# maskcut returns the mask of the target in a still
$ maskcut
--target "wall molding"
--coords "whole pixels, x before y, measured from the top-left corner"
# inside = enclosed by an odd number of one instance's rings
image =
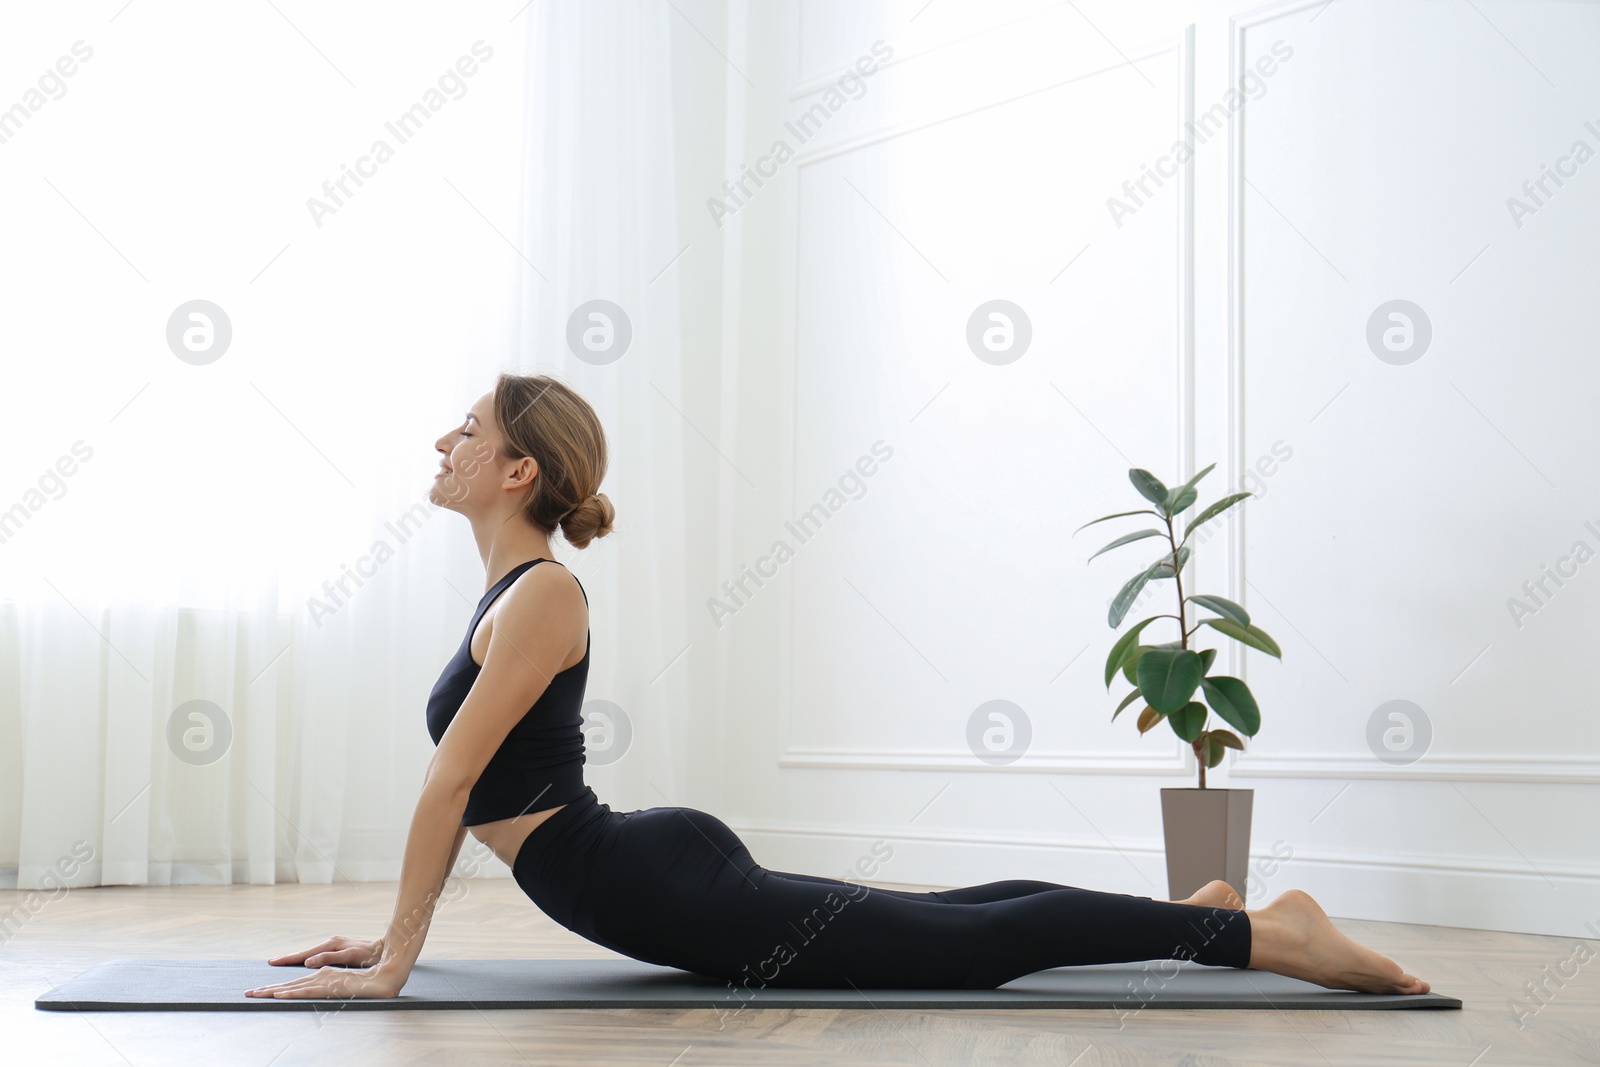
[[[952,111],[930,118],[915,119],[888,126],[826,147],[800,151],[794,156],[797,170],[812,163],[853,152],[866,147],[1006,105],[1099,76],[1119,71],[1125,67],[1172,52],[1177,54],[1179,77],[1179,119],[1175,122],[1180,136],[1185,132],[1182,115],[1192,115],[1194,91],[1193,78],[1193,25],[1185,33],[1130,60],[1088,70],[1045,85],[1023,90],[1012,95]],[[1180,182],[1192,185],[1192,168],[1185,168],[1180,173],[1189,175]]]
[[[885,70],[929,55],[948,48],[957,47],[1065,6],[1065,1],[1048,7],[1044,7],[959,37],[951,37],[926,46],[916,51],[902,51],[898,49],[890,60],[879,65],[878,70]],[[796,46],[796,78],[789,93],[789,100],[795,101],[817,94],[836,84],[838,79],[853,68],[849,65],[832,68],[808,75],[799,69],[804,63],[801,47]],[[803,42],[804,0],[796,4],[796,42]],[[882,38],[890,47],[894,47],[892,41]]]
[[[1253,755],[1248,752],[1227,760],[1229,778],[1477,782],[1600,785],[1600,760],[1537,756],[1472,756],[1421,760],[1409,766],[1391,766],[1366,755],[1295,753]],[[1227,252],[1228,335],[1227,340],[1228,453],[1235,473],[1246,471],[1245,438],[1244,264],[1245,254],[1244,214],[1245,172],[1243,152],[1249,108],[1247,103],[1229,126]],[[1248,31],[1285,17],[1326,4],[1326,0],[1274,0],[1228,18],[1229,86],[1239,85]],[[1229,597],[1245,604],[1245,546],[1249,510],[1239,508],[1228,522]],[[1245,650],[1231,643],[1228,652],[1231,672],[1248,681]]]
[[[1300,753],[1245,755],[1225,763],[1228,779],[1287,779],[1459,782],[1600,785],[1600,760],[1542,756],[1425,758],[1410,766],[1392,766],[1362,754],[1323,755]],[[814,769],[934,771],[960,773],[1065,773],[1181,777],[1188,778],[1196,774],[1187,747],[1175,742],[1166,760],[1121,753],[1088,753],[1032,750],[1012,765],[987,765],[961,750],[912,752],[883,749],[854,749],[786,748],[777,759],[778,767]]]
[[[1174,777],[1193,773],[1186,748],[1175,741],[1172,753],[1165,760],[1122,753],[1031,752],[1016,764],[1002,767],[977,762],[968,751],[952,750],[919,753],[877,749],[797,749],[789,744],[793,686],[794,568],[789,568],[779,586],[780,605],[779,734],[777,765],[781,768],[979,772],[1085,773]],[[791,397],[797,398],[799,324],[802,318],[799,267],[800,176],[808,166],[1072,84],[1168,53],[1175,57],[1177,90],[1172,115],[1174,137],[1182,139],[1194,112],[1195,85],[1194,76],[1195,27],[1189,23],[1181,33],[1129,61],[1109,65],[995,101],[893,126],[797,155],[787,223],[796,269],[791,279],[793,318],[788,326],[794,343],[790,350]],[[1174,246],[1177,267],[1174,292],[1176,379],[1175,413],[1178,468],[1186,479],[1194,473],[1195,389],[1194,277],[1195,260],[1193,167],[1180,167],[1174,190],[1177,200]],[[796,439],[800,416],[796,401],[785,408],[784,496],[790,515],[796,511]]]
[[[1294,753],[1251,755],[1235,756],[1228,772],[1230,778],[1300,778],[1344,780],[1430,781],[1600,785],[1600,760],[1532,755],[1508,757],[1492,756],[1467,756],[1437,759],[1424,757],[1414,764],[1402,766],[1387,765],[1370,755],[1346,754],[1332,756]]]
[[[1247,102],[1228,126],[1228,167],[1226,185],[1228,203],[1227,236],[1227,450],[1235,477],[1248,469],[1244,443],[1244,431],[1243,270],[1244,245],[1243,224],[1244,185],[1243,134],[1249,111]],[[1328,0],[1273,0],[1228,19],[1228,86],[1235,87],[1240,84],[1242,58],[1247,30],[1323,3]],[[1243,508],[1230,511],[1227,521],[1228,596],[1236,602],[1244,605],[1245,562],[1244,545],[1248,517]],[[1229,668],[1235,676],[1248,681],[1244,651],[1234,643],[1227,650]]]
[[[898,826],[882,826],[865,829],[813,824],[728,820],[738,835],[769,835],[777,837],[804,838],[828,842],[887,841],[914,841],[934,845],[952,844],[1041,849],[1099,855],[1138,856],[1163,864],[1166,849],[1154,844],[1110,844],[1103,840],[1075,839],[1044,835],[950,833],[941,831],[910,831]],[[1279,861],[1285,866],[1306,863],[1369,870],[1487,875],[1531,875],[1578,881],[1600,880],[1600,866],[1532,866],[1527,862],[1498,862],[1463,856],[1396,859],[1349,853],[1297,851],[1285,861],[1264,847],[1251,849],[1250,857]]]
[[[779,767],[822,769],[873,770],[919,770],[962,773],[1064,773],[1157,776],[1188,776],[1193,773],[1187,758],[1187,747],[1175,740],[1172,753],[1166,761],[1119,753],[1029,752],[1015,763],[1004,765],[985,764],[966,751],[909,752],[892,750],[786,748],[776,761]]]

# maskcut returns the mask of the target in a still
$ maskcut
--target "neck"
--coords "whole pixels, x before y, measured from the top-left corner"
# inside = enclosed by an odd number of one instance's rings
[[[513,567],[535,558],[554,559],[549,539],[517,512],[504,515],[486,515],[472,518],[472,529],[486,572],[485,591],[511,571]]]

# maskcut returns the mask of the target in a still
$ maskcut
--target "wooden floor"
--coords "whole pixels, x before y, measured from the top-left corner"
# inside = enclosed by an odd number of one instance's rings
[[[393,905],[394,884],[78,888],[48,903],[0,948],[0,1061],[6,1064],[239,1065],[286,1067],[292,1064],[513,1064],[662,1067],[893,1064],[1208,1065],[1449,1064],[1458,1067],[1600,1063],[1600,957],[1600,944],[1573,939],[1341,920],[1339,926],[1466,1003],[1463,1011],[1288,1012],[1147,1010],[1124,1019],[1110,1010],[745,1010],[619,1009],[615,1010],[187,1013],[66,1013],[37,1011],[32,998],[97,963],[126,957],[262,958],[311,945],[326,935],[375,936]],[[473,880],[467,893],[442,907],[424,957],[611,957],[542,915],[509,879]],[[1543,978],[1552,992],[1541,1008],[1522,986]],[[0,916],[18,906],[24,894],[0,890]]]

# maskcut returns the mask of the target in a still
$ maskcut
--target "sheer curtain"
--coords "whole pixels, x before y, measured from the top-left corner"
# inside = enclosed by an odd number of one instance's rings
[[[63,106],[41,112],[7,150],[0,192],[41,211],[13,218],[0,259],[6,448],[0,467],[0,887],[394,879],[430,745],[422,718],[428,687],[460,639],[485,579],[466,521],[425,501],[437,460],[432,444],[503,369],[560,375],[592,401],[608,429],[617,533],[583,552],[557,547],[590,591],[594,649],[588,698],[610,701],[594,736],[608,752],[588,777],[613,805],[664,803],[680,786],[679,757],[654,728],[685,703],[683,565],[683,463],[677,303],[671,149],[671,92],[663,5],[535,5],[519,15],[415,5],[402,20],[339,10],[268,30],[217,12],[181,19],[134,8],[102,39]],[[596,298],[624,308],[633,333],[627,351],[609,364],[567,342],[573,309]],[[31,38],[68,43],[86,34],[71,13],[44,11]],[[136,128],[139,144],[113,169],[81,146],[121,153]],[[407,113],[423,115],[402,142],[391,125]]]
[[[521,301],[525,367],[558,374],[594,404],[608,432],[610,467],[604,490],[617,508],[616,531],[580,553],[562,553],[589,593],[593,648],[587,697],[609,703],[590,728],[586,780],[617,810],[684,803],[689,756],[682,747],[690,707],[687,656],[691,614],[699,610],[686,592],[687,496],[698,469],[687,465],[684,437],[694,432],[683,413],[685,382],[677,259],[682,247],[676,219],[674,101],[670,54],[672,8],[668,3],[600,0],[592,3],[540,4],[531,10],[530,100],[535,101],[526,144],[526,249],[532,265],[522,273]]]

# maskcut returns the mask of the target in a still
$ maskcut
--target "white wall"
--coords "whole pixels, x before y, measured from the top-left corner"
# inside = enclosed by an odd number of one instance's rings
[[[1265,725],[1246,753],[1211,773],[1211,784],[1255,789],[1254,855],[1293,857],[1250,889],[1256,903],[1294,885],[1312,891],[1334,915],[1569,934],[1600,918],[1595,814],[1600,728],[1585,681],[1600,591],[1581,569],[1531,615],[1515,621],[1507,601],[1580,542],[1600,547],[1597,480],[1582,444],[1596,374],[1590,326],[1600,163],[1584,166],[1518,227],[1506,201],[1581,140],[1599,148],[1595,5],[1426,3],[1071,5],[1035,3],[800,3],[733,5],[727,59],[743,73],[724,172],[733,177],[784,138],[800,152],[725,221],[737,358],[724,368],[730,446],[752,478],[724,493],[734,518],[719,551],[729,580],[785,539],[794,555],[718,628],[728,818],[769,868],[840,874],[881,838],[895,849],[877,878],[954,885],[1020,876],[1165,897],[1158,788],[1193,784],[1192,758],[1165,728],[1141,739],[1103,687],[1107,599],[1154,551],[1135,546],[1083,563],[1126,524],[1071,532],[1094,517],[1141,506],[1125,471],[1145,466],[1172,483],[1215,461],[1201,504],[1242,487],[1258,494],[1200,545],[1185,588],[1239,599],[1284,648],[1283,663],[1216,642],[1261,699]],[[1107,205],[1273,47],[1277,55],[1220,132],[1197,141],[1193,162],[1117,225]],[[1017,302],[1032,321],[1032,347],[1003,367],[980,360],[965,345],[968,315],[993,297]],[[1000,768],[976,759],[965,738],[970,714],[992,698],[1019,704],[1033,734],[1025,756]],[[1366,341],[1368,317],[1392,299],[1414,301],[1433,323],[1431,347],[1404,366],[1379,359]],[[880,40],[894,55],[802,145],[786,128]],[[785,529],[880,439],[894,451],[808,542]],[[1389,763],[1367,741],[1374,712],[1396,698],[1420,707],[1432,740]],[[1133,616],[1171,610],[1171,583]]]
[[[1245,602],[1286,649],[1283,663],[1253,655],[1229,668],[1249,677],[1266,725],[1212,782],[1257,790],[1254,852],[1294,857],[1260,892],[1302,885],[1339,915],[1575,934],[1600,921],[1594,822],[1599,727],[1584,682],[1597,594],[1584,566],[1519,621],[1507,601],[1583,541],[1586,560],[1600,539],[1594,480],[1579,436],[1593,391],[1596,163],[1586,163],[1519,227],[1506,207],[1525,183],[1572,149],[1599,146],[1593,4],[676,0],[666,44],[672,61],[688,646],[645,663],[598,641],[591,698],[647,687],[678,669],[689,700],[637,708],[635,745],[654,756],[589,775],[603,799],[621,809],[673,802],[718,813],[769,867],[841,875],[880,838],[895,856],[876,877],[953,886],[1014,876],[1163,896],[1158,788],[1191,784],[1183,745],[1107,720],[1116,698],[1097,679],[1112,634],[1103,610],[1142,548],[1083,563],[1114,531],[1070,535],[1094,516],[1139,506],[1124,475],[1143,465],[1172,480],[1216,461],[1203,501],[1244,484],[1259,496],[1199,547],[1190,587]],[[368,371],[466,350],[462,378],[534,351],[551,323],[517,317],[518,257],[443,186],[458,168],[481,177],[472,202],[506,227],[520,212],[521,27],[482,10],[415,26],[369,62],[356,95],[270,9],[205,77],[170,82],[179,102],[150,123],[119,123],[125,88],[167,24],[135,5],[91,39],[100,52],[60,101],[5,147],[13,201],[47,205],[4,264],[20,339],[4,356],[8,384],[26,368],[30,388],[0,389],[13,445],[4,484],[21,488],[81,432],[109,433],[100,463],[132,463],[134,434],[171,434],[175,452],[196,418],[182,413],[190,371],[154,342],[124,359],[123,325],[159,321],[195,293],[219,293],[245,328],[208,381],[290,389],[299,423],[341,461],[410,484],[388,456],[426,458],[398,433],[379,450],[328,446],[348,397],[382,383],[424,414],[438,401]],[[404,612],[373,590],[335,635],[363,663],[405,666],[351,676],[371,746],[307,736],[321,763],[279,758],[300,777],[288,815],[319,840],[351,877],[393,877],[426,752],[415,697],[459,635],[443,624],[400,628]],[[505,39],[498,82],[479,82],[439,141],[418,147],[322,232],[259,274],[338,155],[435,75],[492,15]],[[317,115],[305,167],[227,167],[260,158],[251,123],[228,122],[209,179],[147,189],[165,208],[152,214],[126,176],[165,174],[191,119],[247,93],[245,114]],[[1119,227],[1105,204],[1281,39],[1294,50],[1254,87],[1244,111]],[[439,601],[429,619],[460,619],[440,572],[468,589],[474,577],[463,528],[431,527],[387,581]],[[1382,302],[1405,298],[1425,308],[1435,331],[1429,351],[1404,367],[1380,361],[1366,345],[1366,321]],[[980,361],[965,345],[974,307],[995,297],[1025,307],[1034,328],[1031,348],[1015,363]],[[996,768],[967,748],[966,725],[980,703],[1004,698],[1024,708],[1033,734],[1026,755]],[[1417,703],[1432,727],[1429,748],[1413,763],[1377,758],[1367,725],[1383,703]],[[785,130],[880,40],[894,56],[804,144]],[[135,134],[165,149],[130,171],[53,168],[57,150]],[[28,529],[39,552],[98,512],[93,494],[121,483],[90,473]],[[800,540],[784,526],[815,505],[878,440],[892,450],[812,538]],[[800,150],[735,212],[718,186],[784,139]],[[86,30],[54,18],[11,50],[18,70],[48,62]],[[784,539],[795,555],[715,620],[709,604]],[[358,518],[311,538],[333,574],[376,528]],[[340,55],[368,57],[361,13],[306,28]],[[321,852],[270,819],[253,856],[296,856],[308,871]],[[598,634],[640,603],[639,584],[595,585]],[[149,229],[202,196],[200,216],[241,220],[242,231]],[[333,482],[264,406],[259,440]],[[41,181],[49,175],[153,280],[138,277]],[[137,787],[86,797],[85,824],[116,814]],[[79,397],[59,439],[36,395]],[[297,512],[265,512],[269,540],[305,532]],[[61,346],[98,355],[86,377],[75,362],[26,359]],[[19,662],[0,653],[0,696],[20,701]],[[650,474],[651,454],[618,452],[616,472]],[[248,72],[291,56],[301,82]],[[0,865],[16,863],[19,842],[0,818]],[[215,854],[172,861],[228,864],[228,830]],[[14,766],[0,805],[21,810]],[[92,289],[98,314],[83,318],[74,293]],[[426,330],[394,308],[430,307]],[[346,800],[330,803],[324,783],[343,782]]]

